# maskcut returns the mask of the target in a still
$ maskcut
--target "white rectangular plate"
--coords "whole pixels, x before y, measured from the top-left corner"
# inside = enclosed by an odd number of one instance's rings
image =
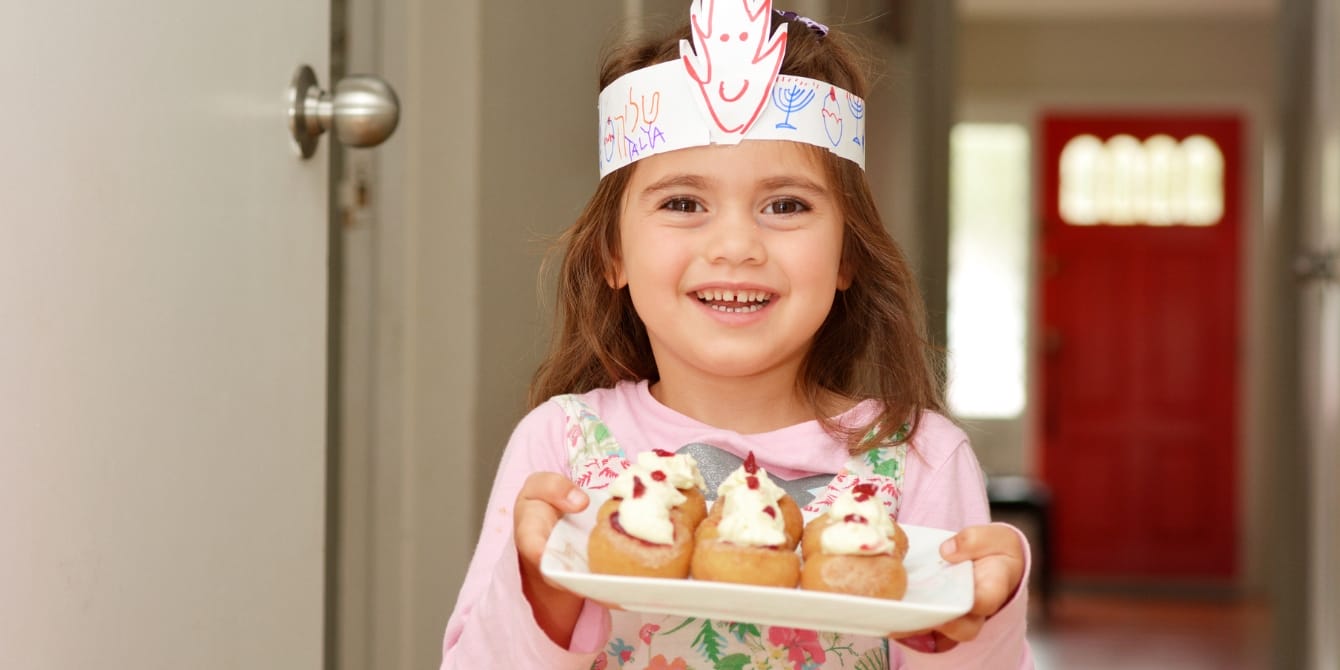
[[[587,491],[592,501],[584,512],[561,519],[550,537],[541,561],[541,572],[551,580],[582,596],[632,611],[874,636],[927,629],[958,617],[970,610],[973,596],[973,573],[970,561],[951,565],[939,558],[938,547],[953,532],[919,526],[901,525],[909,537],[909,551],[904,561],[908,574],[908,590],[903,600],[896,601],[801,590],[688,580],[629,577],[589,573],[586,554],[587,538],[595,521],[596,511],[608,496],[604,491]]]

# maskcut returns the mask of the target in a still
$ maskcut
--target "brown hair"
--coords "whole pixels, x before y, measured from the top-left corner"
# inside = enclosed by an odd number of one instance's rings
[[[801,367],[797,383],[827,431],[845,439],[854,453],[866,451],[898,433],[905,423],[911,426],[900,438],[911,438],[923,410],[944,411],[935,348],[927,340],[924,308],[915,279],[902,252],[883,225],[863,170],[856,164],[815,146],[845,219],[842,263],[853,279],[851,286],[838,294]],[[659,376],[644,325],[635,311],[627,288],[612,290],[607,281],[618,255],[620,207],[634,164],[612,172],[603,179],[578,219],[558,240],[563,253],[558,278],[558,300],[551,349],[532,380],[528,405],[533,408],[555,394],[584,392],[622,381],[657,380]],[[781,73],[826,81],[864,98],[867,94],[867,79],[850,43],[835,31],[821,38],[800,22],[791,22]],[[678,58],[679,40],[690,38],[687,23],[665,37],[636,39],[607,50],[599,76],[601,89],[628,72]],[[883,412],[866,426],[838,426],[824,411],[822,401],[829,392],[855,399],[873,398],[882,402]]]

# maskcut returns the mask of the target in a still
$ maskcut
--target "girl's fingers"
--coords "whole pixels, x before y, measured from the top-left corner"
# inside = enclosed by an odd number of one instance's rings
[[[966,528],[942,543],[940,550],[943,558],[953,564],[967,560],[973,561],[974,598],[972,607],[967,614],[939,626],[932,631],[921,631],[897,634],[894,639],[910,648],[925,652],[946,651],[959,643],[975,639],[989,616],[995,614],[1014,593],[1022,579],[1024,551],[1016,531],[1007,526],[994,524]]]
[[[1008,526],[1000,525],[984,525],[965,528],[942,544],[940,550],[941,555],[947,562],[956,563],[965,560],[973,560],[990,555],[999,554],[1015,555],[1022,559],[1022,552],[1017,534]]]
[[[974,599],[972,608],[966,616],[937,629],[953,639],[964,641],[974,638],[985,619],[999,611],[1019,587],[1023,574],[1024,549],[1017,533],[1010,527],[998,524],[967,527],[941,545],[941,556],[949,562],[973,561],[974,585]]]
[[[514,539],[519,556],[525,565],[537,566],[549,537],[559,518],[565,513],[578,512],[585,508],[589,501],[587,495],[566,478],[558,474],[545,472],[531,475],[522,486],[514,505]]]
[[[558,518],[552,508],[545,504],[532,501],[525,503],[518,501],[514,531],[514,539],[518,554],[524,566],[536,567],[539,563],[549,536]]]
[[[556,473],[548,472],[540,472],[529,476],[518,494],[517,503],[518,509],[524,501],[543,502],[563,513],[581,512],[589,501],[588,496],[570,480]]]
[[[999,556],[991,556],[975,561],[974,566],[974,602],[969,614],[985,617],[995,614],[1015,592],[1022,577],[1022,569],[1018,562]]]

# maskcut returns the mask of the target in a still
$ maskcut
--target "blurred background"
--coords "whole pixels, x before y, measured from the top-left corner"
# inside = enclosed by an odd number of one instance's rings
[[[3,7],[0,70],[18,91],[0,112],[8,136],[0,167],[0,493],[0,664],[10,668],[436,668],[444,628],[481,524],[494,470],[543,349],[553,302],[540,264],[550,244],[579,211],[596,183],[594,116],[598,51],[623,29],[672,25],[684,16],[684,0],[606,0],[576,4],[464,0],[242,0],[225,4],[150,1]],[[948,361],[950,410],[972,435],[998,518],[1020,525],[1033,541],[1032,639],[1040,668],[1340,668],[1340,594],[1336,480],[1340,475],[1340,54],[1340,2],[1326,0],[797,0],[784,7],[863,37],[878,75],[868,104],[869,174],[887,224],[912,259]],[[322,88],[360,72],[380,76],[399,93],[400,123],[377,149],[346,148],[325,133],[304,161],[291,146],[282,91],[300,63],[311,65]]]

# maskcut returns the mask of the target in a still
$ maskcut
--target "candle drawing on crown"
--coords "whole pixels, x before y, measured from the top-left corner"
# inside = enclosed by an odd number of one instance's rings
[[[787,36],[785,23],[770,35],[772,0],[694,0],[690,10],[692,44],[685,39],[680,42],[681,59],[692,81],[696,83],[712,120],[725,137],[719,138],[729,143],[738,142],[760,116],[767,102],[784,54]]]

